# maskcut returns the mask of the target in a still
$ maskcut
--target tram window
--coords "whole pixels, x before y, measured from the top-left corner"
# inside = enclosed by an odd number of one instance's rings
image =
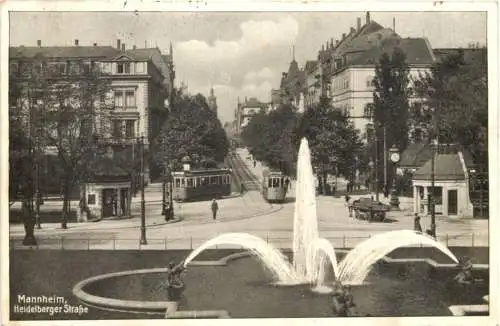
[[[272,188],[272,178],[269,178],[268,181],[268,187],[271,188]]]
[[[223,184],[223,176],[218,176],[217,179],[217,181],[219,185],[222,184]]]
[[[201,177],[201,185],[205,186],[206,185],[207,185],[209,181],[208,178],[209,177]]]
[[[199,177],[194,177],[193,180],[193,188],[196,188],[199,184]]]
[[[185,186],[192,188],[193,186],[193,178],[187,178],[186,181],[187,185]]]
[[[210,179],[210,184],[217,184],[217,177],[215,176],[211,176]]]
[[[281,185],[279,185],[280,179],[278,178],[273,178],[273,187],[277,188]]]
[[[180,179],[181,178],[176,178],[174,179],[175,181],[175,187],[179,188],[181,184]]]

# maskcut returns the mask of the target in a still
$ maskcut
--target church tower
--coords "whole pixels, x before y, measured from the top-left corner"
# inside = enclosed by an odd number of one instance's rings
[[[216,95],[215,97],[213,86],[210,91],[210,96],[208,98],[208,104],[211,110],[213,110],[217,115],[217,106]]]

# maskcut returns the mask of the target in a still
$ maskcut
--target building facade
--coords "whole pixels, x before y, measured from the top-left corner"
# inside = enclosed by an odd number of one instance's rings
[[[251,119],[257,114],[261,112],[267,112],[269,105],[268,103],[260,102],[256,97],[252,97],[249,99],[245,98],[244,102],[240,103],[239,98],[238,100],[236,112],[236,132],[239,136],[245,126],[247,126]]]
[[[10,69],[14,69],[22,62],[28,62],[34,60],[43,60],[44,64],[57,67],[59,72],[58,77],[63,84],[76,78],[86,71],[77,71],[76,66],[82,63],[91,67],[98,66],[100,72],[110,83],[105,94],[96,97],[97,107],[112,107],[105,115],[96,115],[95,132],[106,145],[112,147],[116,155],[122,160],[129,160],[132,166],[136,151],[134,147],[138,137],[144,137],[144,142],[146,149],[158,134],[163,122],[167,118],[175,75],[172,58],[172,46],[168,55],[163,55],[158,48],[140,48],[134,47],[127,50],[126,45],[117,40],[116,47],[99,45],[87,46],[80,45],[78,40],[74,40],[74,46],[59,47],[53,46],[43,46],[40,39],[36,47],[22,46],[9,48]],[[146,179],[149,179],[149,165],[146,163]]]

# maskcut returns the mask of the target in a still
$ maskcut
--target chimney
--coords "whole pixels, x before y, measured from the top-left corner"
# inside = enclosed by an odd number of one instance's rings
[[[97,43],[93,43],[93,46],[96,47],[97,45]]]
[[[339,40],[336,40],[336,44],[335,42],[336,46],[338,46],[340,42]]]
[[[79,40],[77,39],[74,40],[74,45],[77,46],[79,46]]]
[[[37,46],[40,47],[41,47],[41,40],[37,40]]]
[[[125,43],[122,43],[121,48],[122,51],[125,51],[126,47],[125,48]]]
[[[322,51],[326,50],[325,49],[324,45],[323,43],[321,50]]]
[[[393,31],[395,34],[396,30],[396,21],[394,16],[393,18]]]
[[[331,38],[330,43],[330,47],[333,48],[334,46],[334,42],[333,38]]]
[[[343,41],[346,37],[346,33],[343,33],[342,35],[342,39]]]
[[[133,45],[133,49],[136,50],[137,46],[136,48],[136,45]]]
[[[356,29],[352,27],[350,29],[350,34],[354,34],[356,31]]]
[[[361,19],[359,16],[357,19],[357,27],[358,33],[361,29]]]
[[[117,39],[117,49],[120,50],[121,46],[121,40],[119,39]]]
[[[369,24],[370,22],[370,13],[368,10],[366,13],[366,24]]]

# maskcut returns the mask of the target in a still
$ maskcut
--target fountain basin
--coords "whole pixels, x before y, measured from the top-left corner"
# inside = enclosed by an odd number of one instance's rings
[[[282,286],[275,286],[270,273],[253,257],[244,258],[250,253],[242,252],[211,262],[192,261],[189,265],[185,279],[187,285],[185,295],[187,300],[179,302],[179,310],[169,318],[221,318],[229,316],[242,318],[251,317],[332,317],[327,290],[324,294],[312,292],[310,285]],[[471,289],[466,296],[457,297],[456,293],[439,285],[454,275],[455,269],[434,262],[431,266],[426,260],[417,261],[414,259],[404,263],[402,258],[396,262],[383,261],[375,265],[365,284],[353,287],[352,291],[356,302],[364,315],[369,314],[375,316],[399,316],[451,315],[448,306],[479,303],[476,298],[483,304],[482,298],[487,292],[487,281],[484,287]],[[165,300],[167,294],[154,290],[165,278],[166,268],[152,268],[100,275],[83,281],[76,285],[73,292],[79,299],[89,305],[103,309],[107,309],[159,316],[164,314],[169,302]],[[405,275],[400,274],[401,267],[405,270]]]

